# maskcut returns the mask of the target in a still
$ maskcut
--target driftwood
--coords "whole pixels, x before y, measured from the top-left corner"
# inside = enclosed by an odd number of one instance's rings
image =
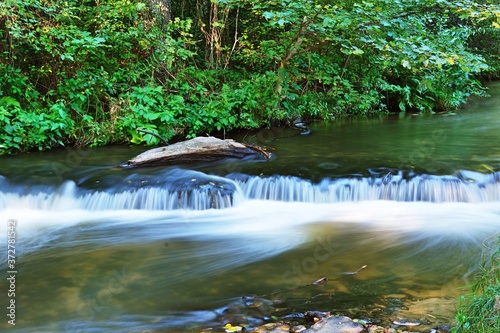
[[[253,150],[257,152],[260,152],[267,160],[269,157],[269,153],[265,151],[265,150],[258,146],[252,145],[247,144],[243,143],[244,146]]]
[[[122,165],[122,167],[128,168],[148,166],[168,165],[202,161],[212,161],[227,158],[242,158],[254,155],[260,155],[267,159],[268,155],[262,148],[239,143],[231,139],[224,140],[213,137],[197,137],[193,139],[172,144],[168,146],[151,149],[135,157]]]

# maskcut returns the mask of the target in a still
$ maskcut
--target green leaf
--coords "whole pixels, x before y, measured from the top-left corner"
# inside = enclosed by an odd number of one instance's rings
[[[264,18],[269,20],[270,19],[274,16],[274,13],[267,11],[262,14],[262,15]]]
[[[353,51],[352,50],[352,54],[359,55],[365,54],[363,53],[365,52],[361,49],[357,48]]]
[[[402,60],[401,63],[404,68],[411,69],[412,66],[411,65],[409,61],[407,60]]]
[[[9,96],[5,96],[1,98],[0,99],[0,105],[2,105],[9,106],[20,107],[20,103],[14,98]]]

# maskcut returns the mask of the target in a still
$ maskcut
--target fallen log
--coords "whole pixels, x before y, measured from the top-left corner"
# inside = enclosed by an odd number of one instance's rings
[[[197,137],[193,139],[172,144],[168,146],[151,149],[135,157],[122,165],[122,167],[127,168],[150,166],[167,165],[204,161],[212,161],[227,158],[242,158],[254,155],[259,155],[267,159],[268,155],[262,148],[239,143],[231,139],[224,140],[213,137]]]

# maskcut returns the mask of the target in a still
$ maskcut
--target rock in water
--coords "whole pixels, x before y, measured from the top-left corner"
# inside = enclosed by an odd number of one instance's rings
[[[135,157],[122,165],[122,167],[127,168],[146,166],[170,165],[201,161],[212,161],[227,158],[241,158],[261,153],[231,139],[224,140],[213,137],[197,137],[193,139],[176,143],[168,146],[151,149]]]
[[[332,316],[321,320],[302,333],[361,333],[364,329],[363,325],[355,322],[350,318],[345,316]]]

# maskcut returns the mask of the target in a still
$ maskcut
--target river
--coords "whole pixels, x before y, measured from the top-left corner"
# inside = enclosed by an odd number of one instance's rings
[[[453,114],[402,115],[311,123],[312,135],[302,135],[294,129],[273,129],[233,134],[237,140],[273,148],[270,160],[226,160],[217,162],[138,169],[121,169],[120,164],[147,149],[143,147],[116,146],[90,149],[71,148],[0,157],[0,231],[2,248],[7,249],[7,230],[16,252],[14,266],[8,267],[7,255],[2,255],[0,285],[2,316],[1,329],[11,328],[18,332],[198,332],[203,328],[220,327],[221,309],[246,295],[258,295],[281,302],[283,314],[314,309],[359,318],[379,319],[386,326],[395,318],[415,318],[428,325],[452,324],[459,295],[465,293],[483,253],[494,242],[500,228],[500,83],[490,85],[490,98],[475,99],[465,108]],[[10,323],[7,308],[15,300],[15,326]],[[320,285],[311,283],[324,276],[330,281]],[[7,292],[14,286],[14,296]]]

